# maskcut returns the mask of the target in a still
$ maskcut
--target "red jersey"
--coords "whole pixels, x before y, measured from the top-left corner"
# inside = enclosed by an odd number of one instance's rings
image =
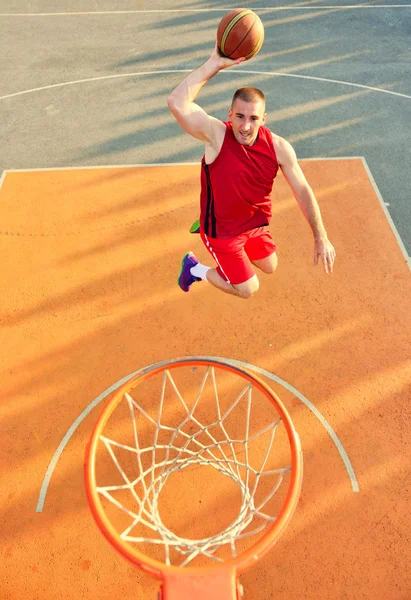
[[[252,146],[242,145],[235,139],[231,123],[226,122],[226,131],[224,141],[219,154],[212,163],[206,164],[203,156],[201,169],[200,224],[205,234],[212,238],[226,238],[233,237],[251,229],[268,225],[272,217],[271,200],[272,186],[278,171],[278,164],[271,133],[268,128],[261,126],[256,141]]]

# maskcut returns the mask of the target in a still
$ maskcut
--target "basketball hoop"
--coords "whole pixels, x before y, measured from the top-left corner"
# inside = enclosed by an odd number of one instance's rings
[[[161,600],[206,600],[234,600],[242,596],[238,575],[251,566],[271,548],[285,529],[297,505],[302,483],[302,455],[298,435],[284,406],[268,385],[245,369],[208,357],[188,357],[158,363],[142,370],[114,393],[95,425],[85,454],[85,487],[92,514],[105,537],[122,555],[136,566],[162,581]],[[197,514],[202,500],[211,507],[204,513]],[[217,532],[209,529],[218,526],[223,528]],[[228,523],[222,522],[232,510]],[[196,488],[201,489],[196,500]]]

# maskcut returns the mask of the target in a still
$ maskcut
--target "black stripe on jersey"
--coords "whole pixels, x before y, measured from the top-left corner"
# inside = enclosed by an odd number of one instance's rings
[[[214,197],[210,177],[209,169],[208,165],[204,161],[204,167],[206,175],[207,183],[207,199],[204,229],[205,234],[213,238],[217,238],[216,231],[216,222],[214,202]],[[210,231],[210,224],[211,226],[211,234]]]

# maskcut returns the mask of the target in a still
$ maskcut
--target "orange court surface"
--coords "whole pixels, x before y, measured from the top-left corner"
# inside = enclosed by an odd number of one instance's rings
[[[223,357],[254,368],[284,402],[300,436],[304,460],[304,477],[301,497],[294,518],[277,544],[255,567],[241,576],[245,600],[409,600],[411,596],[410,551],[411,278],[410,271],[363,159],[304,160],[300,163],[317,196],[329,236],[338,252],[333,275],[326,276],[313,262],[313,242],[311,233],[282,175],[274,185],[272,235],[278,246],[279,266],[274,276],[261,274],[259,292],[249,302],[222,294],[203,281],[185,295],[176,284],[182,255],[192,249],[202,263],[211,264],[199,237],[187,231],[198,215],[200,165],[175,165],[17,171],[3,173],[0,191],[2,279],[1,387],[2,519],[1,600],[112,599],[154,600],[159,583],[133,567],[112,549],[95,525],[86,502],[83,480],[83,462],[86,443],[112,387],[138,369],[165,359],[197,355]],[[205,497],[203,519],[211,519],[228,504]],[[191,499],[183,497],[175,510],[185,517]]]

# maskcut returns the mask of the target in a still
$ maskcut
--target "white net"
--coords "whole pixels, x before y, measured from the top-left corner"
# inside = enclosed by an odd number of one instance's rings
[[[156,549],[155,557],[170,565],[186,566],[199,557],[218,562],[237,556],[239,543],[260,533],[275,520],[287,490],[280,494],[276,505],[272,501],[287,476],[292,468],[287,435],[279,432],[282,420],[267,398],[259,399],[252,382],[236,376],[234,386],[233,375],[217,374],[214,365],[192,370],[194,382],[177,374],[179,369],[161,371],[159,385],[152,385],[144,394],[138,387],[123,395],[99,439],[104,452],[106,465],[97,475],[97,490],[103,502],[122,515],[116,525],[120,537],[127,543]],[[221,526],[223,515],[222,505],[235,510],[235,516],[219,531],[210,535],[185,537],[179,529],[187,532],[195,517],[190,517],[190,507],[203,501],[205,511],[197,518],[202,527],[207,520],[210,526]],[[178,526],[173,527],[161,517],[166,513],[178,517]],[[184,479],[173,496],[171,487],[176,485],[176,475]],[[210,471],[218,481],[217,489],[207,475]],[[280,449],[274,453],[274,441],[280,437]],[[230,485],[229,496],[224,496],[224,482]],[[201,489],[199,500],[193,490],[196,485]],[[259,418],[253,419],[253,409],[257,408]],[[119,412],[117,421],[113,421],[114,412]],[[224,557],[218,550],[225,547]]]

